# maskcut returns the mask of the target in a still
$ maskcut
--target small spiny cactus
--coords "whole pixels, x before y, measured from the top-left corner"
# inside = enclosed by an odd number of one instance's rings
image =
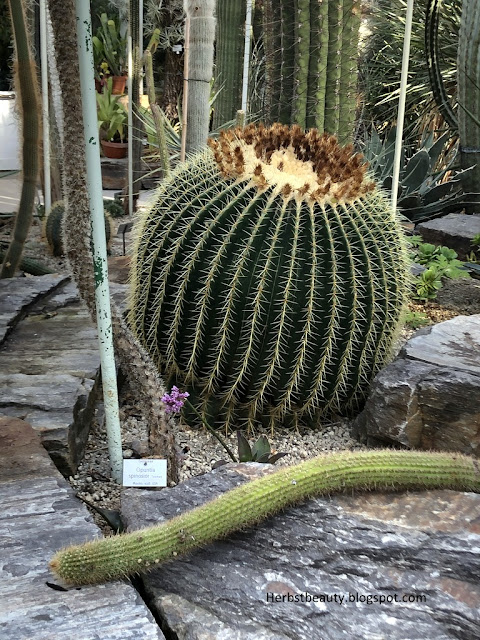
[[[330,410],[343,411],[357,407],[373,377],[389,358],[408,291],[408,258],[403,235],[389,201],[371,180],[362,157],[349,147],[340,148],[335,138],[312,129],[306,134],[299,128],[276,124],[269,128],[253,125],[225,132],[205,150],[177,169],[157,192],[155,205],[138,221],[132,272],[129,323],[166,378],[167,386],[174,384],[187,390],[190,401],[211,424],[239,427],[317,425],[322,414]]]
[[[49,213],[45,216],[43,224],[43,233],[47,241],[53,256],[58,257],[64,255],[63,230],[63,222],[65,209],[63,201],[58,201],[53,203]],[[109,213],[105,211],[105,228],[107,247],[107,251],[110,247],[110,243],[114,235],[113,221]]]

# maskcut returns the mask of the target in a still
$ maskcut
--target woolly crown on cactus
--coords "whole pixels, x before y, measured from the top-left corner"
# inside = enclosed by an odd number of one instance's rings
[[[408,259],[401,228],[386,196],[374,185],[362,156],[354,153],[351,146],[340,148],[335,138],[312,129],[306,134],[297,126],[275,125],[271,127],[253,126],[223,132],[218,140],[209,140],[209,148],[178,167],[157,191],[155,203],[137,223],[131,282],[129,323],[168,381],[188,391],[190,401],[207,420],[230,427],[318,425],[321,415],[330,410],[344,411],[355,407],[364,396],[369,382],[389,358],[408,291]]]

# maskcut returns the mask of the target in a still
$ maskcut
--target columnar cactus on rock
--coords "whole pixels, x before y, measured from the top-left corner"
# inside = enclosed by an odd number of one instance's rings
[[[368,490],[456,489],[462,491],[480,491],[480,476],[478,464],[473,458],[452,453],[436,453],[387,451],[346,452],[325,454],[294,466],[284,468],[235,488],[207,503],[159,525],[125,534],[70,547],[57,553],[49,566],[59,578],[68,584],[81,585],[116,579],[135,573],[142,573],[178,556],[185,554],[238,530],[255,524],[284,508],[316,495],[327,495],[336,491]]]
[[[157,192],[156,202],[137,224],[131,287],[129,323],[169,383],[189,391],[191,401],[207,420],[236,427],[255,424],[295,426],[300,422],[315,426],[323,412],[356,407],[373,376],[388,359],[406,297],[408,261],[400,228],[387,198],[375,188],[360,155],[352,153],[352,147],[340,148],[334,137],[277,124],[269,128],[252,126],[224,132],[218,141],[210,141],[210,148],[179,167]]]

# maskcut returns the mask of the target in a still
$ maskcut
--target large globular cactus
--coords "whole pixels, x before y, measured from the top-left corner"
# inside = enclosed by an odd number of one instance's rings
[[[408,263],[402,232],[386,196],[375,188],[360,155],[353,153],[351,147],[340,148],[333,136],[277,124],[269,128],[250,126],[225,132],[209,148],[178,168],[157,192],[155,203],[137,224],[128,322],[169,383],[188,390],[191,401],[207,420],[228,425],[294,426],[304,423],[315,426],[324,412],[356,407],[372,378],[388,359],[406,297]]]
[[[435,453],[386,451],[346,452],[326,454],[291,467],[284,468],[235,488],[203,505],[156,526],[67,548],[56,553],[49,566],[61,580],[68,584],[78,585],[98,583],[148,571],[163,563],[258,522],[288,506],[311,497],[339,492],[380,490],[451,489],[480,492],[480,475],[478,465],[474,459],[454,453]]]

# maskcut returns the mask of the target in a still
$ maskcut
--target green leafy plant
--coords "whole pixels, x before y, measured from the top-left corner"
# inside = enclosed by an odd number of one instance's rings
[[[438,291],[442,286],[442,279],[445,278],[455,279],[463,277],[470,277],[464,263],[457,259],[458,255],[454,250],[444,246],[438,246],[428,243],[424,243],[421,236],[413,236],[408,239],[411,246],[411,251],[410,255],[413,262],[417,263],[426,267],[426,270],[415,279],[415,293],[413,297],[420,300],[431,300],[435,299]]]
[[[266,436],[263,435],[258,438],[252,447],[240,431],[237,431],[238,451],[239,462],[252,462],[273,464],[281,458],[287,455],[287,453],[282,453],[272,452],[270,444]]]
[[[120,96],[112,94],[113,81],[111,77],[103,87],[101,93],[96,93],[97,105],[97,116],[99,129],[103,137],[108,141],[124,142],[126,137],[125,131],[128,119],[128,115],[126,109],[119,100]]]
[[[430,324],[430,320],[424,312],[419,312],[415,311],[407,310],[405,314],[405,318],[404,318],[406,326],[412,329],[416,329]]]
[[[124,30],[121,26],[119,19],[115,19],[108,17],[106,13],[102,13],[100,17],[100,26],[97,31],[96,35],[92,37],[93,45],[95,73],[98,80],[109,74],[116,76],[120,76],[125,74],[127,65],[127,39]]]

